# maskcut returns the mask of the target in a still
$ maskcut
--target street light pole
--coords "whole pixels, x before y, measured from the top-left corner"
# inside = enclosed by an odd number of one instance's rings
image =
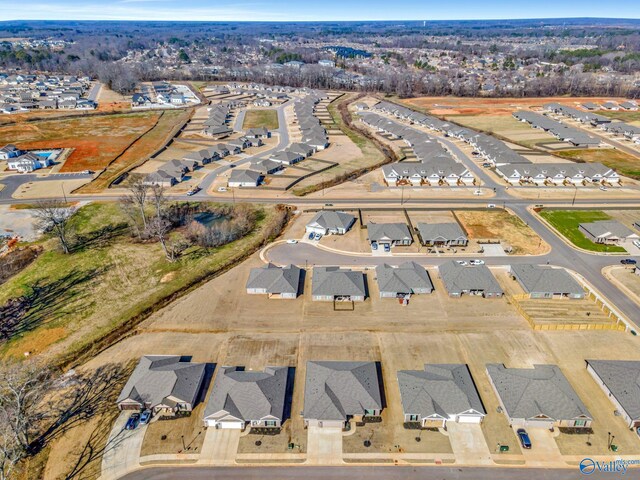
[[[577,194],[578,189],[576,184],[575,186],[574,184],[575,191],[574,189],[574,194],[572,202],[572,206],[574,206]]]
[[[65,204],[67,203],[66,193],[65,192],[64,188],[64,184],[62,181],[61,186],[62,191]]]

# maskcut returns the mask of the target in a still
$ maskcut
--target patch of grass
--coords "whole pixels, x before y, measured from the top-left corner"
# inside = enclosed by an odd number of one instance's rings
[[[25,298],[27,307],[17,327],[9,339],[0,344],[0,357],[22,357],[22,353],[45,354],[56,363],[69,363],[88,348],[99,348],[100,342],[119,328],[166,299],[186,290],[217,272],[228,267],[260,246],[271,233],[278,214],[276,207],[258,207],[258,221],[253,231],[243,238],[217,248],[189,247],[175,263],[167,262],[160,247],[156,242],[147,244],[133,243],[125,227],[125,219],[116,204],[91,204],[80,209],[72,219],[78,233],[78,241],[71,255],[62,254],[53,240],[40,240],[45,250],[33,263],[5,283],[0,291],[0,305],[4,305],[9,299]]]
[[[619,173],[625,176],[636,179],[640,179],[640,159],[617,149],[579,149],[577,150],[568,150],[553,152],[558,156],[576,161],[591,162],[596,162],[601,163],[615,170]]]
[[[243,124],[243,129],[256,128],[264,127],[270,130],[274,130],[279,128],[279,124],[278,120],[277,111],[273,109],[259,109],[261,110],[251,109],[246,111]]]
[[[597,244],[587,239],[579,229],[579,223],[587,223],[600,220],[611,220],[610,216],[601,211],[565,210],[542,210],[539,214],[561,233],[566,238],[575,245],[586,250],[601,252],[623,252],[627,251],[623,247]]]
[[[620,111],[600,110],[600,111],[593,112],[610,118],[611,118],[626,122],[640,121],[640,111]]]

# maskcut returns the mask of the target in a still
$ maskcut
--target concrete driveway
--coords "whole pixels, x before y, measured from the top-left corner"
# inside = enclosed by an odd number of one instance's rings
[[[451,446],[456,460],[456,464],[465,465],[493,465],[491,454],[487,444],[480,424],[468,424],[452,422],[447,422],[447,430]]]
[[[554,437],[554,433],[545,428],[528,428],[526,429],[531,441],[532,449],[521,449],[525,459],[527,466],[541,466],[545,465],[550,467],[566,465],[558,448]],[[514,426],[514,433],[518,428]]]
[[[309,426],[307,433],[307,464],[316,465],[338,465],[343,464],[342,437],[342,429],[334,427],[323,427]]]
[[[147,426],[143,425],[138,426],[135,430],[124,430],[124,427],[132,411],[123,411],[117,418],[112,428],[102,459],[102,473],[100,478],[103,480],[117,479],[129,472],[139,467],[139,461],[141,448]]]
[[[241,434],[241,430],[237,429],[225,429],[207,428],[204,439],[198,464],[215,465],[231,465],[235,464],[239,441]]]

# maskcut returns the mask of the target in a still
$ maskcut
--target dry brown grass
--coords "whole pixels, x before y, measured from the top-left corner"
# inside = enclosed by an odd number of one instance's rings
[[[549,246],[529,227],[518,217],[504,210],[495,210],[487,211],[455,211],[457,216],[471,239],[500,239],[512,247],[514,254],[521,254],[540,255],[549,251]]]

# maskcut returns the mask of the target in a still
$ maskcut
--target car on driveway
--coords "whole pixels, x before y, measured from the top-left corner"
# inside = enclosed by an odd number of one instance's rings
[[[315,241],[319,241],[322,237],[322,235],[318,233],[315,233],[314,238]]]
[[[638,248],[640,248],[640,240],[635,240],[631,243],[634,243],[632,244]]]
[[[376,242],[372,242],[374,243],[371,243],[371,246],[372,250],[377,250],[378,248],[378,244]]]
[[[525,429],[518,429],[517,432],[518,437],[523,448],[527,449],[531,449],[532,447],[531,441],[529,436]]]
[[[131,415],[127,421],[125,426],[125,430],[135,430],[140,422],[140,414],[138,413],[133,413]]]
[[[310,234],[309,232],[308,238],[309,240],[313,240],[315,235],[312,231]]]
[[[382,246],[384,246],[384,252],[390,252],[391,248],[391,245],[387,243],[386,243]]]
[[[471,265],[477,266],[481,265],[483,265],[486,263],[482,260],[477,259],[473,259],[469,261],[470,266]]]
[[[623,259],[621,260],[621,264],[626,265],[636,265],[637,263],[638,262],[634,259],[630,259],[626,258],[628,259]]]
[[[462,260],[458,260],[457,262],[456,260],[456,263],[462,266],[464,266],[468,265],[467,261]]]
[[[145,425],[148,424],[151,418],[151,411],[147,409],[141,414],[140,419],[140,423],[141,425]]]

